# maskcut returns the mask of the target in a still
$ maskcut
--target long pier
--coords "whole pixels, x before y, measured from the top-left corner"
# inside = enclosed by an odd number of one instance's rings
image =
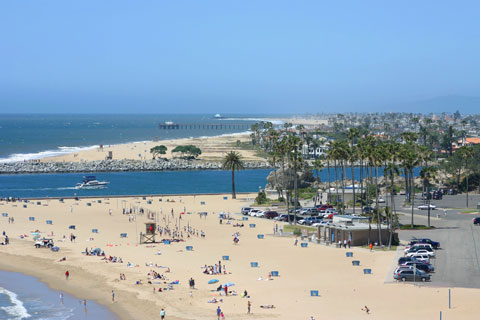
[[[251,128],[251,125],[245,124],[206,124],[208,123],[203,124],[195,123],[197,124],[179,123],[159,123],[159,129],[166,130],[175,130],[196,129],[200,129],[223,130],[233,129],[242,130],[247,130]]]

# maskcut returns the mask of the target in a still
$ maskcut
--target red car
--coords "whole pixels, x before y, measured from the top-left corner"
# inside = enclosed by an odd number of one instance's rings
[[[339,214],[337,213],[332,213],[328,215],[328,219],[333,219],[333,216]]]
[[[324,213],[326,209],[331,208],[333,208],[332,205],[317,205],[317,208],[320,213]]]

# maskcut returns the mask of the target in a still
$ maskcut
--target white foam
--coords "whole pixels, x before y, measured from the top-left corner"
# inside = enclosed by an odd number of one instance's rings
[[[0,309],[4,310],[5,312],[13,317],[12,320],[18,320],[25,319],[31,317],[27,310],[24,306],[22,301],[17,298],[17,294],[14,293],[1,287],[0,288],[0,294],[4,294],[8,296],[13,306],[10,306],[0,307]]]
[[[98,147],[98,145],[92,145],[94,146],[80,147],[70,147],[62,146],[55,150],[48,150],[35,153],[23,153],[13,154],[6,158],[0,158],[0,163],[5,163],[20,162],[32,160],[42,159],[43,158],[64,155],[81,151],[92,149]]]

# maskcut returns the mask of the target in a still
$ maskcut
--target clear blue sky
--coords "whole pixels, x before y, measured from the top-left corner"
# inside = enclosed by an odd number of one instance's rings
[[[405,102],[423,100],[446,95],[479,96],[480,72],[479,1],[319,1],[270,1],[262,0],[240,1],[123,1],[119,0],[105,1],[38,1],[5,0],[0,3],[0,112],[115,112],[276,113],[359,111],[386,111]]]

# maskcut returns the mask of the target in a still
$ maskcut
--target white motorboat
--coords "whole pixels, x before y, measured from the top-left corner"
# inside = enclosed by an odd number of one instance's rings
[[[83,179],[82,183],[77,183],[75,188],[78,189],[97,189],[106,188],[106,187],[109,183],[110,182],[101,181],[97,181],[95,176],[84,176]]]

